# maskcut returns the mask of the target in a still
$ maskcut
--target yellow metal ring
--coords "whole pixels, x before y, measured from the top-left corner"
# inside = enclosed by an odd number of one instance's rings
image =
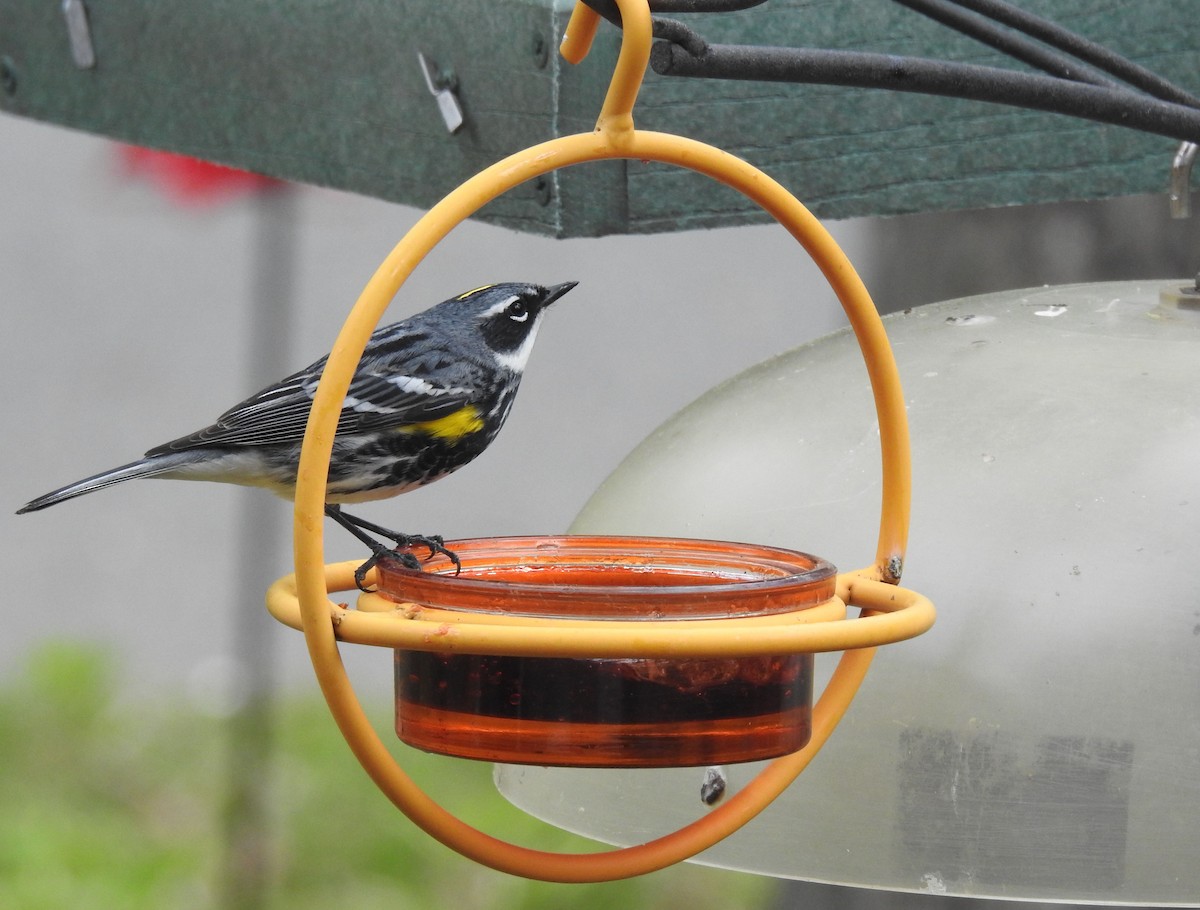
[[[324,489],[336,420],[354,370],[369,337],[395,293],[417,265],[450,230],[488,202],[517,185],[551,171],[589,161],[626,157],[672,164],[704,174],[738,189],[777,219],[812,256],[843,303],[864,352],[879,414],[884,467],[884,494],[876,566],[856,583],[860,593],[903,557],[908,524],[909,474],[907,426],[894,361],[881,323],[866,290],[844,254],[816,219],[784,188],[748,163],[692,139],[635,130],[616,147],[603,132],[570,136],[538,145],[505,159],[467,181],[428,212],[390,254],[368,284],[337,339],[316,396],[301,458],[296,500],[295,585],[302,624],[316,673],[332,713],[360,762],[388,797],[428,833],[470,858],[506,872],[553,881],[597,881],[642,874],[685,859],[721,840],[749,821],[790,784],[820,748],[851,701],[874,653],[862,637],[868,620],[851,620],[827,648],[858,648],[846,652],[814,711],[813,737],[803,751],[775,760],[750,784],[706,816],[672,834],[643,845],[594,854],[564,855],[523,848],[488,836],[457,819],[428,798],[396,764],[360,707],[340,662],[335,631],[388,618],[337,609],[328,599],[322,536]],[[908,605],[932,615],[919,596]],[[901,590],[880,584],[890,601]],[[914,635],[927,623],[917,622]]]
[[[796,612],[733,619],[677,621],[571,620],[458,612],[400,605],[377,594],[360,595],[357,610],[331,603],[329,615],[338,641],[404,650],[453,651],[470,654],[593,659],[619,658],[666,659],[740,658],[767,655],[840,651],[893,643],[915,637],[933,625],[933,605],[918,593],[859,575],[843,573],[837,580],[838,595],[828,601]],[[296,592],[296,575],[289,575],[273,584],[267,596],[268,609],[280,622],[302,631],[304,627]],[[357,561],[325,566],[325,586],[327,593],[354,590],[353,572]],[[847,603],[870,612],[856,619],[844,619]]]

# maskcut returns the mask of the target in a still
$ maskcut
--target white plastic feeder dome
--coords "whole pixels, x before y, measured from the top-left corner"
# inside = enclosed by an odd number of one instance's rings
[[[1200,445],[1200,309],[1177,303],[1181,280],[1042,288],[928,305],[885,320],[909,401],[914,470],[911,561],[904,576],[941,606],[933,632],[882,655],[837,735],[784,795],[745,829],[700,855],[703,862],[778,876],[897,890],[999,898],[1194,906],[1200,903]],[[711,391],[656,431],[613,474],[579,516],[574,531],[759,540],[786,547],[820,539],[823,554],[837,564],[854,565],[879,501],[879,444],[861,357],[851,334],[841,331],[768,362]],[[605,772],[500,766],[497,781],[510,800],[557,825],[614,843],[637,843],[693,818],[700,804],[701,769]],[[726,767],[731,791],[757,771],[756,764]]]

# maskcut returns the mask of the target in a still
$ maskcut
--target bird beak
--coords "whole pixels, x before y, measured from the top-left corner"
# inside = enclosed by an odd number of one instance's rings
[[[549,306],[575,287],[579,283],[576,281],[571,281],[547,288],[543,302],[543,307]]]

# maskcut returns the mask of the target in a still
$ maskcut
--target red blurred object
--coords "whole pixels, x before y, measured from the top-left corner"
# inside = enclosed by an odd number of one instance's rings
[[[162,188],[173,201],[190,205],[214,203],[282,186],[283,182],[269,177],[172,153],[132,146],[121,146],[123,166],[129,174],[150,180]]]

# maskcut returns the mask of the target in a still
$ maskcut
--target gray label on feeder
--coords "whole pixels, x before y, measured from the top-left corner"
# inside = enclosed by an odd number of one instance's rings
[[[1131,742],[1084,736],[1050,736],[1039,739],[1029,755],[998,732],[970,737],[949,730],[909,729],[900,734],[900,807],[901,840],[910,864],[952,890],[955,881],[972,881],[976,886],[1020,880],[1039,889],[1068,894],[1074,886],[1120,888],[1124,877],[1129,788],[1135,748]]]

